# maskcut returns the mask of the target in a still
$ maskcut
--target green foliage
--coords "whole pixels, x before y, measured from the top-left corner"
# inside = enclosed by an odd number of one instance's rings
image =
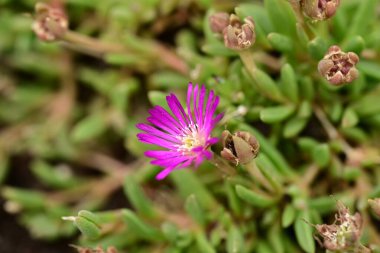
[[[380,21],[377,13],[379,0],[343,0],[333,18],[317,22],[305,17],[296,0],[226,1],[195,0],[191,1],[63,0],[71,29],[60,41],[42,42],[31,29],[35,15],[24,15],[33,12],[35,1],[26,0],[12,1],[2,0],[0,4],[0,182],[1,201],[7,213],[16,214],[20,224],[27,228],[33,238],[52,241],[69,238],[73,244],[90,249],[113,246],[120,252],[211,253],[279,253],[324,252],[314,238],[316,224],[329,223],[335,218],[337,200],[343,201],[351,210],[360,212],[363,217],[362,244],[375,250],[380,238],[373,212],[368,211],[367,198],[380,198],[380,102]],[[142,154],[151,147],[138,141],[136,123],[145,122],[151,107],[158,105],[169,110],[165,97],[174,92],[185,105],[187,84],[190,80],[214,90],[221,100],[217,112],[225,115],[212,134],[217,138],[225,128],[231,132],[248,131],[260,144],[259,154],[253,161],[235,166],[220,158],[221,143],[211,146],[215,159],[202,163],[198,169],[180,168],[161,181],[156,181],[155,176],[161,169]],[[256,41],[249,49],[238,51],[225,47],[223,34],[213,33],[210,27],[210,16],[219,11],[234,13],[241,19],[250,16],[254,18]],[[338,45],[346,52],[354,52],[359,55],[359,77],[351,83],[340,86],[332,86],[318,73],[318,64],[331,45]]]

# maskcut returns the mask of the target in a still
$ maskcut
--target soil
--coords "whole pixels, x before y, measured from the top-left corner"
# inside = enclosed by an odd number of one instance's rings
[[[3,210],[3,208],[0,208],[0,252],[3,253],[69,253],[73,253],[76,251],[69,247],[69,240],[62,240],[53,242],[49,242],[33,239],[30,235],[26,229],[18,224],[15,216],[10,215]],[[3,207],[3,200],[0,203]]]
[[[69,246],[71,240],[70,239],[49,242],[32,238],[27,229],[19,224],[17,220],[17,216],[5,212],[4,208],[4,199],[0,198],[0,253],[73,253],[76,251]],[[24,155],[11,158],[11,169],[3,185],[26,188],[39,188],[39,184],[30,171],[26,166],[30,163],[30,157]]]

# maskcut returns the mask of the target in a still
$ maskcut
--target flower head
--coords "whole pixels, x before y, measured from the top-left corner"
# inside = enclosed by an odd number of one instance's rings
[[[188,88],[186,105],[187,113],[177,98],[173,93],[166,97],[167,102],[172,114],[168,112],[160,106],[156,106],[148,112],[152,115],[147,119],[150,124],[138,124],[136,127],[145,132],[137,135],[138,139],[142,142],[159,146],[167,150],[155,150],[145,152],[145,155],[155,159],[151,163],[165,168],[155,177],[159,180],[165,178],[171,171],[193,165],[198,166],[206,159],[212,159],[212,152],[208,150],[209,146],[217,142],[219,138],[212,138],[211,133],[213,129],[222,117],[223,113],[213,117],[219,102],[219,97],[215,95],[212,89],[207,97],[206,89],[204,85],[200,87],[189,83]]]
[[[237,15],[231,14],[230,16],[229,25],[223,29],[224,44],[228,48],[236,50],[242,50],[247,49],[252,46],[255,42],[256,38],[255,29],[255,24],[253,18],[249,16],[244,19],[243,23]]]
[[[358,55],[352,52],[345,53],[337,46],[335,45],[330,47],[327,53],[322,60],[318,63],[318,69],[321,75],[326,78],[327,81],[334,85],[341,85],[345,83],[349,83],[356,79],[359,74],[356,68],[356,64],[358,63],[359,59]]]
[[[68,22],[67,17],[63,9],[63,7],[56,3],[50,5],[43,3],[37,3],[35,7],[35,11],[36,13],[32,27],[33,30],[40,39],[44,41],[49,41],[47,42],[58,40],[67,31],[68,27]]]
[[[321,20],[325,20],[333,16],[336,12],[340,4],[340,0],[301,0],[300,3],[301,3],[301,7],[305,15],[315,21]]]
[[[232,135],[228,130],[224,130],[222,134],[223,150],[221,151],[221,155],[223,158],[232,162],[237,166],[239,163],[246,164],[256,157],[259,151],[260,146],[256,138],[248,132],[244,131],[238,131]]]
[[[342,203],[338,202],[337,204],[338,208],[338,212],[335,217],[335,221],[333,224],[329,225],[326,224],[316,225],[316,228],[319,234],[323,239],[323,243],[321,243],[326,249],[334,251],[339,251],[343,250],[345,252],[351,250],[353,250],[349,252],[368,252],[366,248],[360,244],[360,239],[362,231],[362,227],[363,223],[361,215],[358,213],[351,215],[348,208]]]

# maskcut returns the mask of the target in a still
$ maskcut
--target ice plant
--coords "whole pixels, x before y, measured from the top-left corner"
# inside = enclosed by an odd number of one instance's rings
[[[212,130],[222,117],[223,114],[214,115],[219,102],[219,97],[215,95],[213,90],[207,95],[206,89],[204,85],[200,87],[189,82],[186,103],[187,113],[176,96],[177,95],[171,94],[165,98],[172,113],[167,112],[162,106],[156,106],[148,112],[152,115],[146,119],[150,124],[141,123],[136,127],[145,132],[137,135],[138,139],[142,142],[159,146],[167,150],[156,150],[146,151],[144,155],[155,159],[151,163],[165,168],[155,178],[159,180],[164,179],[168,174],[174,170],[187,167],[191,165],[198,166],[206,159],[212,159],[212,152],[207,149],[219,139],[211,137]]]
[[[237,166],[239,163],[246,164],[256,157],[259,151],[260,146],[257,140],[254,136],[249,133],[245,131],[238,131],[233,135],[227,130],[223,130],[222,136],[223,150],[221,151],[221,155],[223,158],[232,162]]]
[[[358,77],[359,73],[355,66],[359,62],[359,58],[357,54],[353,52],[346,53],[341,50],[339,46],[333,44],[328,50],[328,51],[322,60],[318,63],[318,70],[323,77],[329,82],[334,85],[341,85],[345,83],[350,83]]]

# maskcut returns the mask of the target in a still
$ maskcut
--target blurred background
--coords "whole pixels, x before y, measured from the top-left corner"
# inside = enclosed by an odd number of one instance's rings
[[[314,224],[333,223],[337,200],[342,200],[353,211],[361,211],[365,225],[363,245],[378,245],[380,239],[379,220],[368,207],[367,199],[380,197],[379,106],[380,59],[379,4],[376,0],[346,0],[331,20],[316,23],[309,17],[301,22],[302,12],[297,13],[287,1],[275,0],[256,1],[168,0],[52,0],[37,4],[34,0],[0,0],[0,253],[92,252],[97,247],[115,247],[120,252],[325,252],[314,240]],[[212,164],[204,164],[195,172],[189,170],[161,182],[153,178],[161,169],[151,164],[142,154],[150,147],[137,141],[136,123],[144,122],[152,105],[166,106],[165,96],[172,91],[183,99],[189,81],[203,83],[222,97],[219,112],[225,112],[225,118],[213,134],[218,137],[224,129],[249,131],[256,135],[262,147],[257,163],[267,179],[279,189],[276,193],[266,192],[253,175],[248,176],[244,167],[237,166],[238,176],[227,180]],[[234,12],[242,19],[249,15],[255,19],[256,39],[252,58],[263,72],[252,76],[241,52],[224,46],[223,38],[210,31],[209,16],[217,11]],[[318,62],[333,44],[341,45],[344,51],[352,51],[360,55],[359,78],[347,86],[331,86],[317,71]],[[257,193],[253,200],[237,189],[241,186]],[[63,218],[85,216],[83,225]],[[77,214],[81,210],[95,211],[96,216],[89,213]],[[51,15],[54,22],[45,21],[46,15]],[[219,143],[214,150],[219,151],[223,148]]]

